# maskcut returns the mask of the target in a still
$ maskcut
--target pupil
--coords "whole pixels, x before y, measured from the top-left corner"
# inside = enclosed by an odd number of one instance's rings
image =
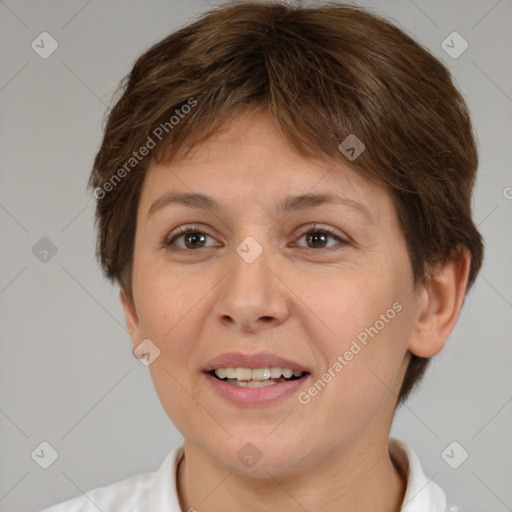
[[[325,237],[326,235],[322,233],[315,233],[308,235],[308,243],[312,241],[313,245],[320,243],[320,244],[324,244],[325,242]],[[320,237],[323,239],[319,241],[318,238],[318,237]]]
[[[203,239],[201,240],[204,244],[204,237],[202,234],[198,233],[188,233],[186,237],[186,243],[187,247],[197,247],[196,242],[197,244],[197,239]]]

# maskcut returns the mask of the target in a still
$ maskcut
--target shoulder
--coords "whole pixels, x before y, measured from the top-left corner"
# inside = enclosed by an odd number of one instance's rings
[[[43,512],[98,512],[98,509],[113,512],[123,512],[131,508],[144,502],[148,495],[148,489],[150,489],[154,480],[154,473],[145,473],[106,486],[91,490],[80,496],[58,504],[42,511]]]
[[[168,501],[162,501],[166,498],[173,498],[175,491],[173,484],[175,480],[175,469],[182,452],[182,446],[177,446],[170,451],[157,471],[140,474],[112,484],[88,491],[80,496],[55,505],[39,512],[97,512],[103,510],[110,512],[131,512],[135,510],[143,510],[149,512],[156,512],[162,510],[174,512],[173,508],[163,508],[173,504]]]

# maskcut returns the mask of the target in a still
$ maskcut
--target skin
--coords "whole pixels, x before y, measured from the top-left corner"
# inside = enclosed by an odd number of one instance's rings
[[[185,457],[179,467],[178,490],[182,509],[196,508],[202,512],[225,510],[266,511],[399,511],[406,487],[389,457],[388,439],[397,397],[411,352],[427,358],[440,352],[457,320],[466,288],[470,259],[466,253],[438,267],[429,286],[415,289],[405,241],[388,191],[355,174],[343,159],[334,164],[303,159],[286,143],[266,112],[249,115],[233,117],[232,124],[185,157],[166,164],[150,163],[141,194],[137,217],[133,269],[133,297],[120,293],[133,348],[148,337],[159,348],[161,354],[149,367],[158,396],[169,417],[184,436]],[[360,332],[374,324],[396,302],[403,308],[308,404],[302,405],[294,394],[273,405],[250,407],[233,405],[216,394],[199,370],[207,361],[225,352],[274,353],[307,366],[312,374],[301,390],[307,390],[349,347]],[[323,204],[304,211],[275,216],[272,209],[286,195],[307,193],[332,192],[364,205],[370,217],[346,206]],[[216,213],[170,204],[147,215],[152,204],[167,191],[206,193],[222,205]],[[248,235],[254,238],[264,251],[254,262],[248,263],[234,250]],[[245,467],[236,454],[247,442],[254,444],[263,456],[253,467]],[[181,235],[170,247],[164,244],[180,226],[199,224],[205,240]],[[337,236],[310,240],[304,235],[325,227],[335,230]]]

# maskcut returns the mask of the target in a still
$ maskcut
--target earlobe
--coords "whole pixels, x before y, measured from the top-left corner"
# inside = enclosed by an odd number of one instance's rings
[[[463,251],[453,258],[438,266],[429,283],[420,293],[418,317],[416,322],[415,329],[408,348],[414,354],[421,357],[432,357],[443,349],[449,336],[454,328],[460,313],[467,287],[471,259],[468,251]]]
[[[138,318],[133,300],[127,296],[122,289],[120,292],[120,298],[123,309],[126,325],[129,333],[132,340],[132,345],[134,349],[140,342],[141,338]]]

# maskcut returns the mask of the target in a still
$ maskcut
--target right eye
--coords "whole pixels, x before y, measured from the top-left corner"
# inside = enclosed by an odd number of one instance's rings
[[[199,226],[189,226],[187,227],[181,228],[175,233],[171,234],[165,242],[166,247],[171,250],[176,250],[191,251],[205,247],[207,237],[213,239],[211,236],[203,232]],[[182,239],[184,246],[177,245],[176,241]],[[214,247],[217,244],[213,244]]]

